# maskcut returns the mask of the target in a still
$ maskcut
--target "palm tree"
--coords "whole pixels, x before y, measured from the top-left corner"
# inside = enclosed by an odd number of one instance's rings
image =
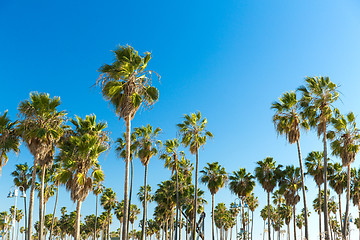
[[[116,193],[110,188],[106,188],[100,200],[101,204],[102,207],[107,211],[108,215],[111,215],[111,211],[114,209],[115,209],[117,202],[116,197]],[[108,224],[107,229],[108,227],[107,235],[106,239],[109,239],[110,229],[110,221],[108,217]]]
[[[281,206],[285,203],[285,199],[283,194],[279,191],[281,190],[275,190],[273,196],[272,195],[274,205],[278,206],[277,207],[275,217],[275,225],[274,227],[277,232],[278,230],[278,237],[280,240],[280,233],[281,227],[283,224],[283,222],[284,218],[282,217],[281,210]]]
[[[318,151],[312,151],[314,152],[310,152],[305,160],[305,164],[307,168],[307,174],[311,175],[314,179],[318,187],[318,200],[320,203],[321,199],[321,186],[324,182],[324,172],[323,157],[323,153]],[[319,236],[321,236],[321,211],[318,211],[319,217]]]
[[[268,220],[268,225],[271,225],[271,221],[270,223],[269,221],[274,212],[274,209],[272,205],[267,205],[260,211],[260,215],[264,222],[264,227],[263,240],[265,237],[265,221]],[[268,228],[268,232],[270,232],[269,229],[271,228]]]
[[[3,166],[5,166],[8,160],[8,158],[7,154],[12,151],[16,153],[18,153],[20,144],[19,137],[16,133],[15,129],[17,122],[12,122],[7,116],[8,111],[5,111],[4,114],[0,115],[0,174],[1,176],[1,171]]]
[[[286,226],[287,224],[288,240],[290,240],[290,222],[293,214],[292,211],[292,207],[290,205],[282,204],[280,208],[279,207],[279,212],[282,219],[284,219]],[[296,236],[296,233],[294,233],[294,236]],[[295,220],[295,217],[294,218]],[[296,240],[296,237],[295,238]]]
[[[51,240],[54,225],[55,221],[55,216],[57,205],[59,192],[60,178],[60,174],[62,170],[62,162],[58,159],[56,159],[57,163],[52,166],[52,171],[53,175],[51,176],[54,186],[56,189],[56,196],[53,213],[52,216],[51,226],[50,229],[49,240]]]
[[[339,199],[339,208],[340,224],[342,230],[342,219],[341,196],[346,186],[347,179],[347,175],[346,172],[344,172],[341,164],[339,163],[336,163],[332,164],[332,166],[333,171],[332,172],[329,176],[329,184],[338,195]]]
[[[212,133],[206,130],[207,118],[201,119],[201,112],[193,113],[189,115],[185,114],[183,123],[177,124],[177,126],[182,137],[181,143],[186,147],[190,147],[189,148],[191,154],[196,154],[195,182],[195,189],[197,189],[198,177],[198,170],[199,152],[199,148],[205,145],[208,137],[211,138],[213,137]],[[197,191],[195,191],[194,211],[193,228],[193,240],[196,236],[196,230],[197,198]]]
[[[65,120],[65,111],[58,111],[57,108],[61,103],[59,97],[50,98],[49,94],[33,92],[35,93],[30,93],[30,99],[19,103],[18,109],[20,116],[20,121],[17,130],[20,136],[34,157],[31,188],[30,192],[29,209],[28,234],[28,239],[32,239],[33,212],[36,172],[38,164],[43,168],[41,179],[41,190],[39,211],[40,215],[39,222],[39,236],[42,240],[43,226],[43,212],[44,184],[45,168],[53,161],[53,157],[56,145],[63,133],[62,125]]]
[[[145,199],[147,199],[147,189],[145,186],[147,186],[147,174],[148,166],[150,159],[158,153],[157,147],[162,144],[160,140],[157,140],[158,135],[162,132],[160,128],[153,129],[153,127],[148,124],[146,127],[135,128],[136,141],[135,145],[138,150],[138,156],[145,168],[144,181],[144,185],[145,191],[144,190]],[[144,201],[143,218],[143,222],[146,223],[147,201]],[[145,224],[143,224],[142,227],[142,235],[141,240],[146,240],[146,235]]]
[[[356,170],[354,167],[351,171],[351,196],[353,203],[353,205],[358,207],[359,217],[360,219],[360,169]],[[348,222],[344,222],[344,226],[348,226]],[[359,240],[360,238],[360,229],[359,231]]]
[[[169,140],[165,141],[164,146],[165,146],[164,151],[164,153],[160,155],[160,159],[166,160],[165,161],[165,167],[166,167],[172,171],[172,176],[175,171],[176,177],[176,218],[175,227],[176,225],[175,232],[175,239],[177,240],[178,233],[179,211],[180,206],[179,205],[179,178],[178,174],[179,168],[179,158],[181,155],[181,159],[185,159],[185,155],[183,151],[178,152],[179,143],[179,139],[172,139],[174,140]],[[180,229],[180,233],[181,235],[181,231]]]
[[[286,201],[286,205],[291,206],[292,206],[292,211],[294,226],[294,239],[296,240],[296,213],[295,208],[296,204],[300,201],[300,197],[298,193],[298,190],[303,186],[302,182],[302,178],[300,172],[300,168],[296,168],[292,165],[290,166],[286,166],[286,167],[282,173],[282,176],[279,182],[279,188],[280,192],[284,195]],[[306,209],[305,212],[307,213]]]
[[[98,208],[98,196],[104,191],[104,187],[101,183],[101,181],[97,181],[96,179],[93,184],[93,192],[96,197],[96,211],[94,227],[94,240],[96,239],[97,227]]]
[[[230,177],[229,176],[230,181],[229,185],[230,191],[234,194],[236,194],[241,201],[242,206],[244,206],[245,204],[245,199],[250,195],[253,190],[255,186],[254,176],[250,173],[246,172],[246,168],[241,168],[237,171],[234,171]],[[244,240],[245,238],[245,229],[244,212],[244,208],[242,207],[242,216],[241,214],[243,228],[244,230],[243,235]]]
[[[301,172],[303,199],[305,212],[307,212],[305,186],[304,175],[300,144],[300,129],[301,127],[306,130],[308,130],[309,126],[306,119],[302,118],[299,109],[299,102],[294,91],[283,93],[283,97],[279,98],[279,102],[274,102],[271,107],[272,109],[277,110],[273,117],[273,120],[277,133],[281,135],[285,135],[287,140],[291,144],[296,143],[298,152],[299,164]],[[308,231],[308,223],[307,214],[305,214],[305,238],[309,240]]]
[[[66,184],[66,189],[70,191],[72,200],[77,203],[76,211],[75,232],[75,240],[80,240],[80,215],[81,205],[88,195],[92,188],[94,181],[101,181],[105,178],[98,162],[99,155],[108,149],[108,144],[109,140],[108,133],[104,130],[106,127],[106,123],[96,123],[96,119],[95,115],[88,115],[84,120],[77,116],[76,119],[70,119],[71,123],[75,126],[74,132],[60,146],[61,151],[60,154],[64,162],[64,168],[61,174],[61,182]]]
[[[215,235],[214,231],[215,229],[214,212],[214,198],[216,193],[224,186],[227,181],[227,174],[224,167],[221,167],[218,162],[213,162],[215,163],[207,163],[207,166],[202,170],[199,172],[203,175],[200,179],[200,181],[204,184],[206,184],[212,196],[212,239],[214,240],[215,239]]]
[[[137,215],[141,214],[140,213],[140,209],[136,206],[138,205],[132,204],[130,208],[129,216],[130,222],[132,225],[132,230],[134,230],[133,227],[134,222],[137,220]]]
[[[264,161],[259,161],[257,162],[258,166],[255,169],[255,176],[261,185],[263,189],[267,192],[267,205],[270,206],[270,194],[273,190],[276,187],[279,174],[279,172],[282,166],[280,165],[276,166],[276,161],[274,161],[272,157],[268,157],[263,160]],[[270,208],[268,208],[268,240],[271,240],[270,223]]]
[[[303,95],[301,99],[301,106],[303,109],[303,116],[307,118],[311,127],[316,128],[319,139],[322,134],[324,150],[323,153],[324,164],[324,168],[327,169],[327,126],[331,119],[332,115],[332,103],[338,99],[339,95],[336,84],[330,81],[329,77],[308,77],[304,80],[306,81],[306,86],[301,86],[298,90],[302,92]],[[324,180],[325,202],[324,216],[325,234],[325,239],[329,240],[328,219],[328,212],[327,203],[328,199],[327,194],[327,171],[324,171]]]
[[[26,191],[29,189],[31,182],[31,167],[30,169],[27,163],[23,163],[25,164],[18,164],[15,166],[16,168],[17,169],[10,174],[14,177],[13,181],[15,185],[15,186],[19,187],[26,195]],[[24,226],[25,232],[25,240],[27,239],[26,233],[27,225],[27,215],[26,198],[24,198],[24,208],[25,224],[25,228]]]
[[[255,210],[259,205],[258,197],[256,197],[255,198],[254,193],[252,193],[248,196],[247,196],[245,200],[248,205],[248,207],[252,213],[251,222],[251,240],[253,239],[253,223],[254,221],[253,214]]]
[[[139,55],[137,51],[130,46],[120,46],[114,51],[115,61],[111,64],[105,64],[99,68],[99,72],[101,73],[97,81],[102,90],[102,95],[114,106],[116,114],[125,121],[126,127],[126,146],[124,195],[124,229],[122,237],[123,240],[128,239],[128,235],[127,226],[129,221],[128,210],[129,172],[131,136],[131,121],[143,102],[145,107],[150,107],[158,100],[159,94],[158,90],[155,87],[151,86],[152,75],[153,71],[146,70],[147,65],[152,55],[147,51],[144,56]]]
[[[123,211],[124,205],[124,201],[120,201],[122,202],[117,202],[117,204],[115,208],[115,214],[117,219],[119,220],[120,224],[120,228],[118,229],[119,233],[119,236],[121,236],[121,232],[123,221],[123,215],[124,209]]]
[[[342,165],[347,167],[347,198],[346,206],[345,217],[344,221],[347,222],[348,214],[349,210],[350,196],[350,177],[351,163],[354,162],[356,154],[360,151],[360,134],[359,130],[356,126],[355,117],[352,111],[345,116],[338,114],[337,113],[335,118],[332,118],[332,124],[335,130],[329,132],[329,137],[336,139],[331,143],[332,155],[339,156],[342,160]],[[343,239],[345,239],[347,234],[347,228],[343,226],[342,231]]]

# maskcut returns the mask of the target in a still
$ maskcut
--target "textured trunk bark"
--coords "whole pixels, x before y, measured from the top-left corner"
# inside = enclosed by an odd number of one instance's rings
[[[39,236],[39,240],[43,240],[44,238],[43,234],[44,228],[44,213],[43,215],[44,207],[44,190],[45,172],[45,166],[42,166],[41,169],[41,184],[40,191],[39,208],[39,228],[38,232]]]
[[[29,213],[28,230],[28,240],[32,240],[32,234],[33,216],[34,200],[35,188],[36,176],[36,172],[38,161],[37,159],[34,159],[34,162],[32,175],[32,179],[30,192],[29,207]]]
[[[320,239],[322,239],[321,234],[322,234],[321,223],[322,222],[321,219],[321,185],[319,185],[318,199],[320,207],[319,205],[319,214],[318,212],[319,216],[319,233]]]
[[[328,205],[327,186],[327,142],[326,131],[327,129],[325,124],[324,134],[323,132],[324,153],[324,226],[325,240],[329,240],[328,217]]]
[[[141,236],[141,240],[146,240],[146,230],[145,228],[146,224],[146,220],[147,204],[147,167],[149,166],[145,165],[145,169],[144,186],[144,201],[143,218],[142,231]]]
[[[270,194],[271,193],[267,192],[267,198],[268,206],[267,204],[268,208],[268,240],[271,240],[271,233],[270,224],[271,226],[270,219]]]
[[[168,240],[168,220],[166,220],[165,227],[165,239]]]
[[[348,220],[349,209],[350,197],[350,187],[351,171],[350,164],[348,165],[347,174],[347,188],[346,203],[346,207],[344,221],[343,227],[342,229],[342,233],[343,239],[346,239],[346,237],[348,234],[348,230],[347,226]]]
[[[130,152],[130,147],[131,141],[130,137],[131,129],[131,123],[130,116],[129,116],[125,119],[126,125],[126,151],[125,168],[125,172],[124,193],[124,207],[123,220],[124,218],[123,229],[122,240],[127,240],[128,238],[128,226],[129,220],[128,215],[129,217],[128,206],[128,201],[129,181],[129,172]]]
[[[75,236],[74,240],[80,240],[80,223],[81,213],[80,215],[81,210],[81,206],[82,202],[81,201],[77,201],[77,205],[76,210],[77,214],[76,215],[76,220],[75,224],[76,222],[75,229]]]
[[[214,230],[215,230],[214,215],[214,194],[212,194],[212,240],[215,240]]]
[[[49,240],[51,240],[53,229],[54,222],[56,209],[58,200],[59,186],[59,184],[57,184],[56,196],[54,208],[52,219],[51,224],[50,232],[49,236]]]
[[[305,227],[305,239],[308,240],[309,240],[308,229],[308,214],[306,197],[306,193],[305,188],[306,188],[304,179],[304,175],[302,159],[301,150],[299,140],[297,140],[297,146],[298,152],[299,162],[301,173],[302,189],[303,197],[304,209],[305,213],[304,217]]]
[[[197,239],[196,238],[196,226],[197,208],[197,197],[198,193],[197,192],[198,174],[198,166],[199,156],[198,147],[196,150],[196,163],[195,180],[195,190],[194,211],[193,228],[193,240]]]

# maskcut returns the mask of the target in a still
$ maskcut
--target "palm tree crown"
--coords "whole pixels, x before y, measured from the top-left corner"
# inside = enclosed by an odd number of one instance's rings
[[[218,162],[213,162],[215,163],[207,163],[207,166],[204,167],[204,170],[201,170],[200,173],[203,174],[200,180],[202,183],[206,184],[209,190],[212,195],[217,193],[220,188],[224,187],[224,186],[228,179],[227,174],[224,167],[221,167]]]

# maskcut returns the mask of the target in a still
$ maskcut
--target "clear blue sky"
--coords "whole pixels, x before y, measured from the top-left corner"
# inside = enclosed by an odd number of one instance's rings
[[[199,110],[208,118],[208,130],[213,131],[214,137],[200,153],[200,169],[208,162],[219,161],[229,173],[243,166],[252,172],[256,162],[270,156],[283,165],[298,163],[295,147],[285,143],[283,138],[276,135],[271,120],[270,104],[284,92],[295,89],[302,84],[305,76],[328,75],[332,81],[340,85],[341,100],[338,105],[343,112],[353,110],[358,117],[360,112],[358,95],[360,70],[360,5],[356,0],[284,1],[251,0],[233,1],[107,1],[17,1],[0,1],[0,77],[1,81],[0,112],[8,109],[12,118],[16,118],[18,102],[28,98],[30,91],[46,92],[53,96],[60,96],[62,101],[61,109],[65,109],[70,117],[95,113],[99,120],[107,121],[114,141],[125,130],[124,121],[119,121],[96,88],[91,88],[98,76],[97,70],[103,63],[110,63],[113,59],[111,51],[119,44],[129,44],[140,52],[151,51],[153,56],[149,68],[158,72],[162,76],[161,83],[155,82],[160,92],[160,100],[151,111],[142,111],[136,115],[133,126],[150,124],[163,128],[162,139],[174,138],[176,134],[175,124],[180,123],[182,115]],[[115,157],[113,148],[101,163],[106,175],[105,185],[114,189],[120,201],[123,196],[124,163]],[[23,146],[20,156],[12,156],[0,176],[0,211],[7,209],[14,201],[5,198],[13,180],[9,176],[15,164],[32,161],[32,157]],[[162,167],[164,163],[154,157],[149,166],[149,184],[155,189],[158,182],[168,179],[170,172]],[[304,157],[312,150],[321,150],[321,143],[311,131],[301,141]],[[140,163],[135,162],[135,193],[143,182],[143,168]],[[227,189],[222,189],[216,197],[217,202],[222,201],[228,204],[236,198]],[[95,198],[90,194],[83,206],[83,217],[93,211]],[[318,234],[318,218],[311,209],[311,240]],[[60,196],[60,205],[66,205],[69,211],[76,209],[63,189]],[[311,179],[307,178],[309,206],[315,197],[316,189]],[[258,184],[255,191],[260,200],[260,206],[255,214],[266,204],[266,195]],[[210,195],[202,184],[209,202],[205,209],[208,213],[206,222],[210,223]],[[254,239],[261,239],[262,227],[257,227]],[[47,205],[48,214],[53,206],[53,198]],[[155,204],[151,203],[149,211],[150,218]],[[116,219],[111,229],[116,229],[119,223]],[[359,161],[355,160],[354,166],[359,168]],[[263,225],[258,217],[255,223]],[[354,217],[358,210],[352,209]],[[209,234],[211,228],[209,223],[207,228]],[[37,202],[34,211],[37,216]],[[195,157],[188,155],[192,162]]]

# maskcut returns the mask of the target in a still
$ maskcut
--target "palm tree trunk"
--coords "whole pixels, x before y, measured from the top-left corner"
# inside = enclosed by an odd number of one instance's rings
[[[181,237],[182,233],[181,235],[182,229],[182,217],[180,217],[179,222],[179,238],[177,239],[181,240]]]
[[[252,215],[251,224],[251,240],[253,240],[253,215],[254,211],[252,211]]]
[[[344,222],[342,230],[343,239],[346,239],[346,237],[348,234],[347,226],[348,220],[349,209],[350,195],[350,185],[351,173],[350,164],[348,165],[347,174],[347,187],[346,204],[346,208],[345,213]]]
[[[263,240],[265,240],[265,221],[264,219],[264,223],[263,234]]]
[[[322,234],[321,225],[321,221],[322,223],[321,218],[321,185],[319,185],[318,202],[319,200],[319,213],[318,211],[319,217],[319,233],[320,239],[322,239],[321,234]]]
[[[165,240],[168,240],[168,220],[166,220],[165,227]]]
[[[125,117],[126,127],[126,150],[125,169],[125,173],[124,194],[124,209],[123,220],[124,218],[123,229],[122,240],[127,240],[128,238],[128,226],[129,220],[128,201],[129,181],[129,172],[130,152],[130,147],[131,141],[130,137],[131,129],[131,123],[130,116]]]
[[[133,181],[133,161],[134,160],[130,159],[131,169],[131,173],[130,186],[129,201],[128,207],[129,219],[130,221],[130,214],[131,214],[130,212],[132,199],[132,195]],[[128,222],[127,229],[127,233],[129,233],[129,224]]]
[[[176,214],[175,231],[175,240],[178,240],[178,225],[179,223],[178,224],[179,218],[179,200],[178,183],[178,168],[177,164],[178,166],[177,160],[176,162],[176,193]],[[181,240],[181,228],[180,226],[179,233],[180,231],[179,237],[180,235],[179,239]],[[181,223],[181,220],[180,221]]]
[[[75,236],[74,240],[80,240],[80,222],[81,214],[80,216],[81,206],[82,202],[78,200],[77,203],[76,211],[77,215],[76,213],[75,232]]]
[[[32,233],[33,217],[34,199],[35,191],[36,173],[37,166],[38,162],[38,161],[35,157],[34,162],[32,176],[31,188],[30,192],[29,207],[29,213],[28,230],[28,240],[32,240]]]
[[[339,194],[339,209],[340,221],[339,219],[340,224],[340,228],[342,231],[342,225],[343,227],[342,220],[342,215],[341,200],[341,194]]]
[[[303,164],[302,161],[301,150],[299,140],[297,140],[297,144],[298,152],[299,162],[301,173],[302,189],[303,197],[304,209],[305,213],[304,217],[305,227],[305,236],[306,240],[309,240],[308,229],[308,214],[307,207],[306,194],[305,187],[306,189],[304,178]]]
[[[196,152],[196,163],[195,180],[195,193],[194,210],[193,228],[193,240],[195,240],[196,236],[196,226],[197,208],[197,198],[198,194],[197,190],[198,176],[198,170],[199,152],[197,147]]]
[[[324,151],[324,224],[325,240],[329,240],[328,217],[328,205],[327,186],[327,135],[326,137],[327,131],[326,133],[327,128],[325,123],[325,127],[323,135]]]
[[[24,229],[25,233],[25,240],[27,240],[27,227],[28,229],[27,222],[27,210],[26,201],[26,197],[24,197],[24,212],[25,220],[24,218],[25,226],[25,231]],[[25,190],[24,193],[26,194]]]
[[[270,224],[271,226],[270,219],[270,193],[271,192],[267,191],[267,197],[268,207],[267,205],[268,209],[268,240],[271,240],[271,235]]]
[[[55,216],[56,209],[58,200],[59,186],[59,184],[57,184],[56,198],[55,201],[54,209],[52,218],[50,232],[49,236],[49,240],[51,240],[53,228]]]
[[[214,229],[215,229],[214,216],[214,194],[212,194],[212,240],[215,240]]]
[[[44,226],[44,216],[43,212],[44,206],[44,190],[45,172],[45,166],[42,166],[41,171],[41,185],[40,192],[39,209],[39,228],[38,232],[39,236],[39,240],[43,240],[44,238],[43,234]]]
[[[287,224],[288,238],[288,240],[290,240],[290,224]]]
[[[96,213],[95,222],[93,239],[95,240],[97,237],[96,238],[97,224],[97,219],[98,205],[98,195],[96,195]],[[121,235],[121,233],[119,236],[120,239]],[[121,229],[121,224],[120,226],[120,231]]]
[[[146,224],[146,220],[147,204],[147,167],[149,166],[145,165],[145,169],[144,186],[144,203],[143,216],[143,220],[141,236],[141,240],[146,240],[146,232],[145,228]]]
[[[296,234],[296,212],[295,205],[293,205],[293,219],[294,233],[294,240],[296,240],[297,239]]]
[[[244,201],[243,200],[241,201],[242,205],[242,214],[241,212],[242,221],[243,235],[243,239],[245,240],[246,239],[245,236],[246,232],[245,234],[245,226],[244,211]]]
[[[111,214],[109,209],[108,214],[108,227],[107,231],[108,229],[107,234],[107,239],[105,240],[109,240],[110,236],[110,214]]]

